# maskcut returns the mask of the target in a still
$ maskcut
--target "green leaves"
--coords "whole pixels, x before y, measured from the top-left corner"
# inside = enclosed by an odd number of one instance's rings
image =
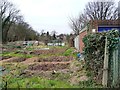
[[[111,31],[99,33],[89,34],[84,37],[83,40],[85,47],[84,46],[85,61],[87,63],[85,63],[88,70],[91,70],[94,74],[95,77],[99,77],[97,76],[101,77],[103,75],[99,76],[99,72],[102,73],[101,70],[102,72],[103,66],[104,55],[105,41],[106,36],[108,40],[108,46],[109,52],[113,52],[111,51],[114,50],[118,44],[119,40],[119,31],[117,30],[109,30]],[[109,54],[110,56],[110,53]],[[96,79],[97,81],[97,78]]]
[[[108,43],[108,48],[114,49],[119,42],[119,31],[117,30],[112,30],[107,33]]]

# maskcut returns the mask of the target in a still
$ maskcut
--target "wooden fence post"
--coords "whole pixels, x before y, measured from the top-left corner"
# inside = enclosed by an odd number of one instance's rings
[[[0,44],[2,44],[2,34],[4,34],[2,33],[2,19],[0,18]],[[1,17],[1,16],[0,16]]]
[[[106,87],[107,87],[108,83],[108,54],[107,41],[107,37],[106,35],[105,46],[104,59],[103,74],[102,85]]]
[[[118,75],[119,73],[118,77],[119,85],[120,85],[120,57],[119,59],[120,55],[120,38],[119,38],[118,51]],[[119,86],[119,87],[120,87],[120,86]]]

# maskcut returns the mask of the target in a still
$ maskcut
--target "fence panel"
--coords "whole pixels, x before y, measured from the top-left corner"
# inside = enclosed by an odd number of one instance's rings
[[[120,41],[119,39],[119,44],[115,46],[117,47],[112,51],[112,53],[110,54],[109,61],[109,74],[108,77],[109,75],[108,86],[113,87],[120,87]]]

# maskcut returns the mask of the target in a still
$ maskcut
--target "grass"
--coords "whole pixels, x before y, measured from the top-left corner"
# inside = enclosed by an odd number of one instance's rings
[[[31,55],[28,54],[20,53],[18,52],[21,52],[21,50],[17,50],[15,51],[10,51],[12,52],[5,51],[1,53],[3,54],[0,54],[0,56],[6,56],[17,57],[21,57],[30,58],[36,55],[29,54]],[[65,46],[43,46],[39,45],[41,46],[31,46],[26,48],[25,50],[30,51],[34,50],[38,48],[45,48],[56,49],[54,48],[59,49],[64,49],[62,48],[66,49],[69,47]],[[56,56],[63,56],[61,55],[65,56],[69,56],[73,50],[74,49],[69,49],[64,52],[66,53],[60,53],[52,54],[52,53],[45,55],[47,54],[42,54],[38,57],[43,57]],[[17,51],[18,53],[16,53]],[[24,50],[23,49],[23,51],[24,51]],[[38,56],[38,55],[37,54],[37,56]]]
[[[71,85],[71,84],[68,80],[72,77],[68,75],[71,73],[64,74],[60,73],[57,73],[51,77],[54,77],[50,79],[48,78],[47,80],[47,77],[42,78],[41,76],[35,75],[29,77],[23,76],[25,75],[20,76],[21,71],[23,71],[28,67],[26,66],[25,66],[19,63],[17,64],[18,63],[14,64],[12,63],[10,64],[5,64],[7,70],[8,69],[10,71],[15,70],[14,73],[15,74],[12,74],[10,73],[5,76],[7,78],[6,80],[8,84],[7,87],[10,88],[102,88],[102,86],[94,84],[96,83],[94,81],[93,83],[92,77],[90,80],[86,81],[78,82],[80,84],[76,85]],[[84,70],[79,72],[77,71],[73,73],[74,77],[76,74],[77,76],[82,74]],[[72,63],[78,67],[81,65],[77,63],[79,63],[78,61],[74,61],[74,63]],[[3,84],[5,85],[5,81]]]
[[[14,63],[9,64],[11,63],[4,63],[5,68],[6,68],[9,72],[3,76],[4,77],[3,80],[4,80],[3,83],[3,87],[12,88],[75,88],[79,86],[75,86],[69,85],[71,84],[67,82],[67,79],[66,81],[62,79],[68,78],[65,76],[63,78],[62,74],[56,75],[58,76],[52,76],[57,78],[55,79],[56,78],[51,79],[43,78],[40,76],[36,76],[38,75],[34,76],[34,75],[29,77],[25,77],[24,75],[20,75],[20,73],[24,71],[24,70],[28,67],[19,63],[13,64]],[[5,82],[7,82],[7,86],[5,86]]]
[[[83,65],[85,64],[78,62],[80,61],[73,61],[72,66],[70,70],[71,71],[65,74],[61,73],[56,73],[54,76],[53,74],[51,79],[47,79],[47,77],[42,78],[42,76],[37,76],[37,75],[26,77],[28,76],[21,75],[20,77],[20,73],[25,71],[24,70],[28,67],[20,64],[19,65],[11,63],[11,64],[9,63],[5,65],[5,68],[9,71],[13,71],[13,74],[10,73],[4,76],[6,79],[4,80],[7,81],[8,85],[6,86],[9,88],[80,88],[78,87],[83,88],[89,88],[100,87],[102,86],[97,86],[91,79],[87,81],[83,81],[81,82],[80,80],[79,85],[77,85],[73,86],[69,81],[69,79],[73,76],[79,76],[77,77],[79,80],[79,77],[85,74],[85,75],[88,74],[86,75],[90,77],[91,77],[91,73],[87,73],[85,69],[82,69],[79,71],[78,72],[76,67],[81,68],[81,64],[83,64]],[[69,48],[65,46],[66,47],[60,46],[49,46],[48,48],[52,49],[53,48],[59,48],[63,49],[63,47],[66,51],[64,53],[48,54],[47,55],[43,54],[39,55],[39,57],[46,58],[46,57],[57,56],[71,56],[75,57],[77,56],[77,52],[74,52],[74,48]],[[21,57],[30,58],[34,56],[34,55],[25,54],[21,53],[16,53],[16,51],[12,51],[14,52],[3,52],[0,56],[4,56]],[[30,47],[26,48],[27,51],[31,51],[38,48],[45,48],[48,46],[33,46],[35,47]],[[75,72],[73,74],[73,71],[77,71]],[[3,83],[5,86],[5,82]],[[70,75],[71,73],[72,75],[72,76]]]
[[[18,53],[12,52],[2,52],[4,53],[0,54],[0,56],[5,56],[18,57],[23,57],[27,58],[31,58],[35,55],[25,54]]]
[[[64,81],[56,80],[51,80],[39,77],[35,77],[25,78],[21,78],[23,77],[19,78],[14,77],[8,80],[10,81],[7,81],[8,85],[7,84],[7,88],[102,88],[102,86],[98,85],[100,86],[96,86],[96,84],[90,80],[89,81],[85,81],[79,82],[79,85],[78,86],[74,86],[70,85],[71,84]]]
[[[67,49],[64,53],[63,55],[66,56],[70,56],[72,53],[73,49],[71,48],[69,49]]]
[[[12,77],[11,80],[10,78],[8,82],[7,80],[8,86],[7,84],[7,88],[74,88],[77,86],[72,86],[68,83],[62,81],[54,80],[50,80],[43,78],[37,77],[23,78],[25,79],[21,78]]]
[[[82,88],[103,88],[103,86],[102,85],[98,85],[91,79],[87,81],[83,81],[79,82],[79,86]]]
[[[52,74],[52,78],[56,80],[60,80],[68,82],[70,78],[70,73],[57,73],[53,75]]]
[[[75,49],[74,48],[70,48],[68,49],[61,55],[66,56],[72,56],[76,58],[77,58],[77,52],[74,52]]]

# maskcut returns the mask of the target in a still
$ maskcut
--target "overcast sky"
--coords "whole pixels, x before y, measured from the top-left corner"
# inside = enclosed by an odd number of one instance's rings
[[[87,2],[91,1],[93,0],[9,0],[11,1],[15,4],[17,8],[21,10],[21,13],[24,17],[25,21],[29,23],[33,28],[35,30],[39,32],[44,29],[45,31],[49,31],[50,32],[54,30],[58,32],[58,34],[63,33],[71,33],[72,31],[69,25],[69,18],[72,17],[76,17],[78,16],[80,12],[82,12]],[[115,0],[116,2],[120,0]]]

